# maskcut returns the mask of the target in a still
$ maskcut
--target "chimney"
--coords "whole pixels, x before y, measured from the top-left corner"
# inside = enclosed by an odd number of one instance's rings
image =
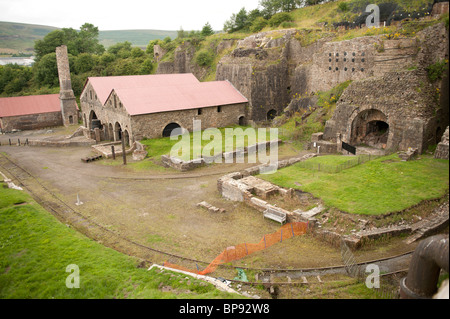
[[[56,55],[58,71],[60,87],[60,100],[62,116],[64,126],[67,126],[71,124],[78,124],[78,107],[75,96],[72,89],[68,56],[67,46],[63,45],[56,48]]]

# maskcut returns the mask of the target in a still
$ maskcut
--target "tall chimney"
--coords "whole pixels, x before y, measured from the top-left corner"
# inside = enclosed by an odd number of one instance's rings
[[[56,55],[58,71],[60,87],[60,99],[62,116],[64,125],[67,126],[71,124],[78,124],[78,107],[75,96],[72,89],[68,56],[67,46],[63,45],[56,48]]]

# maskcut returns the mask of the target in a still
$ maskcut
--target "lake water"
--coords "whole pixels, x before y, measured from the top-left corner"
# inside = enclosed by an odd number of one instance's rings
[[[34,56],[30,57],[0,57],[0,65],[13,64],[15,64],[25,66],[31,66],[34,62]]]

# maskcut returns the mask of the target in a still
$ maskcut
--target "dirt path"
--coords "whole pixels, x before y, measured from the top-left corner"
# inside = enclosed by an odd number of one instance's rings
[[[0,146],[0,151],[7,155],[11,160],[27,170],[43,185],[65,203],[85,217],[122,236],[140,244],[173,254],[205,262],[199,265],[188,262],[184,265],[191,268],[198,266],[202,268],[227,247],[242,243],[257,243],[266,234],[275,232],[279,227],[277,223],[261,218],[261,214],[241,203],[232,202],[221,198],[217,190],[217,179],[224,174],[252,166],[252,164],[221,164],[202,168],[191,172],[181,173],[170,169],[161,171],[134,172],[123,166],[109,166],[94,162],[86,164],[79,159],[91,154],[91,147],[68,147],[62,148],[18,146]],[[239,261],[239,265],[251,268],[300,268],[325,267],[342,264],[340,250],[306,235],[276,245]],[[180,262],[165,255],[146,254],[128,247],[116,247],[114,238],[105,238],[100,240],[106,245],[132,255],[160,264],[165,261]],[[226,213],[214,214],[196,206],[200,201],[206,201],[217,207],[225,209]],[[76,207],[77,195],[84,204]],[[384,256],[389,256],[389,249],[384,249]]]

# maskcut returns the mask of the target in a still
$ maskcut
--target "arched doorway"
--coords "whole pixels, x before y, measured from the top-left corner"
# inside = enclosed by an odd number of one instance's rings
[[[170,137],[173,130],[179,128],[181,129],[181,126],[179,124],[175,123],[170,123],[164,128],[163,133],[162,132],[163,137]]]
[[[117,141],[121,141],[122,137],[122,129],[119,123],[117,122],[116,121],[114,128],[114,140]]]
[[[92,110],[90,113],[89,118],[89,129],[94,130],[96,128],[97,128],[101,129],[102,127],[100,120],[97,117],[96,113]]]
[[[246,125],[246,121],[244,116],[240,116],[242,117],[239,117],[239,124],[240,126],[244,126]]]
[[[113,126],[110,122],[108,125],[108,136],[109,140],[114,141],[114,133]]]
[[[378,110],[373,109],[363,111],[357,115],[352,124],[351,140],[351,144],[356,145],[365,145],[377,148],[385,148],[388,142],[389,136],[389,126],[388,121],[386,115],[382,112]]]
[[[130,145],[129,134],[127,130],[124,130],[123,132],[123,136],[125,143],[126,146],[129,146]]]
[[[267,114],[267,120],[271,121],[272,120],[277,116],[277,111],[273,109],[271,109]]]

